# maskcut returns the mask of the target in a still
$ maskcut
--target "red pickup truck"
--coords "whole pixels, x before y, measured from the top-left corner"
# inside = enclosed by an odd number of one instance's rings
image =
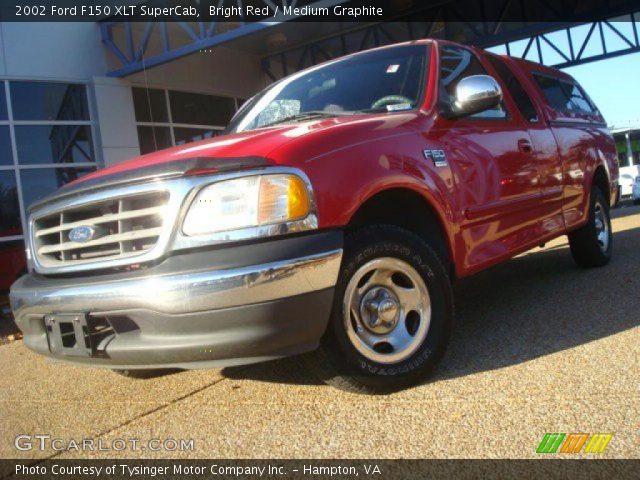
[[[597,107],[572,77],[554,69],[445,41],[423,40],[366,51],[318,65],[280,80],[249,100],[238,112],[222,136],[149,154],[86,176],[31,207],[29,226],[29,272],[11,287],[11,303],[26,346],[50,357],[132,373],[151,368],[193,368],[250,363],[311,351],[308,364],[333,385],[360,391],[385,392],[417,383],[429,375],[443,356],[453,324],[452,281],[486,268],[558,236],[568,235],[574,261],[582,267],[601,267],[611,259],[613,241],[608,208],[615,200],[618,171],[614,142]]]

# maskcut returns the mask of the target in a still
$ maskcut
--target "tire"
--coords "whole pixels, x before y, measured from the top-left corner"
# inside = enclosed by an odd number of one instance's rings
[[[634,205],[640,205],[640,199],[634,199],[633,202]]]
[[[372,394],[389,393],[417,384],[430,376],[443,356],[450,337],[453,318],[453,299],[451,285],[446,270],[434,250],[418,236],[399,227],[382,225],[363,228],[346,235],[344,256],[335,291],[333,307],[330,320],[319,349],[307,358],[310,366],[325,383],[346,391]]]
[[[605,197],[601,190],[597,186],[593,186],[591,191],[589,211],[587,224],[575,231],[569,234],[569,242],[572,255],[575,261],[580,267],[587,268],[600,267],[606,265],[611,259],[613,243],[609,207]]]
[[[124,377],[135,379],[147,379],[154,378],[171,374],[180,371],[179,369],[113,369],[112,371],[117,374]]]

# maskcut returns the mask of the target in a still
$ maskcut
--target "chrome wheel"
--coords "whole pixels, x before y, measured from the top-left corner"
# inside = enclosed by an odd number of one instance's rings
[[[609,226],[606,211],[599,201],[595,206],[595,226],[598,243],[602,252],[607,252],[609,245],[610,237]]]
[[[401,362],[413,355],[423,342],[428,333],[431,317],[431,303],[428,290],[422,277],[411,265],[402,260],[390,257],[383,257],[369,261],[357,270],[346,287],[343,308],[343,318],[348,337],[355,348],[368,359],[379,363],[390,364]]]

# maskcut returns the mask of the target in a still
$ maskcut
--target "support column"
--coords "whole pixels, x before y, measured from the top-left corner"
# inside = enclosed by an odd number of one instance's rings
[[[113,165],[133,157],[140,155],[140,151],[133,102],[131,86],[129,82],[124,80],[106,77],[93,77],[93,87],[95,102],[95,115],[99,132],[99,140],[98,144],[106,167]]]

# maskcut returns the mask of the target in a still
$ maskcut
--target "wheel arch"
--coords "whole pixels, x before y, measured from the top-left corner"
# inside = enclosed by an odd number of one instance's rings
[[[606,168],[601,164],[595,168],[592,178],[590,187],[597,186],[601,190],[605,197],[609,205],[611,204],[611,187],[608,174]]]
[[[351,229],[377,224],[392,225],[407,229],[430,243],[442,260],[450,276],[455,276],[455,267],[453,241],[446,227],[443,215],[423,193],[405,186],[394,186],[377,191],[366,198],[357,208],[349,220],[346,228]]]

